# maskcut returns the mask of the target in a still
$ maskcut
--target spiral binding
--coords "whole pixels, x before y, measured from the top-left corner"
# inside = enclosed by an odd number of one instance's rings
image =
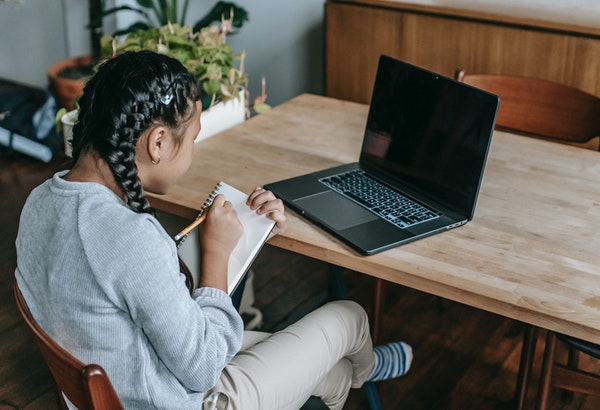
[[[215,186],[203,204],[199,213],[195,219],[196,220],[202,216],[212,204],[212,203],[214,199],[217,195],[220,188],[222,186],[222,182],[218,182]],[[187,238],[189,234],[190,233],[188,233],[181,238],[177,244],[178,249]]]
[[[218,182],[215,186],[207,198],[202,206],[201,210],[196,219],[200,217],[205,211],[207,208],[211,206],[213,201],[222,185],[222,182]]]

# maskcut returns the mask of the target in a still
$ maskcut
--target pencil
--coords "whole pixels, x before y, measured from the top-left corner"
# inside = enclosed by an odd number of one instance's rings
[[[177,241],[181,239],[195,228],[201,224],[206,218],[208,213],[204,213],[201,215],[174,237],[174,240]]]

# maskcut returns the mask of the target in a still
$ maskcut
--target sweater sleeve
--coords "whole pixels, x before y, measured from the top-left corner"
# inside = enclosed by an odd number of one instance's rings
[[[127,315],[140,330],[141,342],[150,344],[157,357],[182,384],[190,390],[204,392],[215,385],[223,369],[240,348],[243,334],[243,323],[226,292],[212,288],[198,289],[190,296],[180,272],[175,245],[154,217],[127,212],[105,212],[101,209],[80,209],[80,231],[85,253],[100,286],[110,300]],[[84,213],[94,211],[94,218],[85,218]]]

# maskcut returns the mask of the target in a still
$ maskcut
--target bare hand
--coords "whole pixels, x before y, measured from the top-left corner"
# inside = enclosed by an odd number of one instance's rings
[[[280,232],[284,229],[286,219],[283,202],[279,199],[270,191],[266,190],[262,187],[258,187],[250,194],[246,202],[247,205],[259,215],[264,215],[276,222],[276,224],[270,236],[271,237]]]
[[[201,272],[199,284],[202,287],[212,287],[227,291],[227,273],[228,261],[231,253],[237,244],[243,232],[243,227],[237,216],[237,213],[230,202],[225,200],[224,196],[221,194],[215,197],[211,206],[208,211],[207,217],[204,224],[200,225],[201,257]]]
[[[243,232],[243,227],[237,216],[237,213],[230,202],[225,200],[224,195],[220,194],[215,197],[211,206],[208,211],[207,218],[201,229],[201,241],[203,251],[221,250],[230,254],[235,247]]]

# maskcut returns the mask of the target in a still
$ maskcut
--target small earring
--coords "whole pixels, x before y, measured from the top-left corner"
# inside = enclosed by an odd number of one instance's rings
[[[151,163],[154,165],[158,165],[160,162],[160,158],[159,156],[158,160],[151,160]]]

